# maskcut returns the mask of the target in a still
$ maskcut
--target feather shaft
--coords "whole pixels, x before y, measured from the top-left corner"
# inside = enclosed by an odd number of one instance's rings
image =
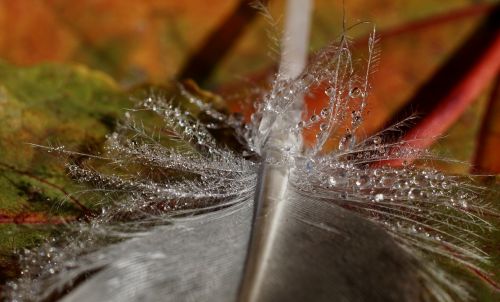
[[[284,211],[283,207],[285,202],[290,170],[287,166],[276,166],[268,165],[265,160],[260,169],[255,202],[254,224],[245,271],[240,290],[239,301],[259,301],[259,297],[265,276],[267,264],[271,256],[273,244],[276,240],[278,225],[282,221],[281,217]],[[299,76],[305,67],[308,53],[310,22],[312,10],[312,0],[289,0],[287,4],[285,34],[282,42],[283,48],[280,65],[279,80],[292,80]],[[299,97],[295,100],[289,118],[278,119],[275,131],[279,133],[277,137],[271,133],[271,146],[286,143],[299,143],[297,136],[280,130],[290,128],[289,123],[300,120],[303,103],[303,98]],[[265,157],[283,157],[279,150],[265,150]]]

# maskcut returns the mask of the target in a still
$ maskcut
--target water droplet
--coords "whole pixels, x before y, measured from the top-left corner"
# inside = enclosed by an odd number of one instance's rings
[[[305,74],[302,78],[303,82],[306,84],[308,84],[314,82],[316,80],[314,76],[308,73],[309,74]]]
[[[393,186],[393,189],[397,190],[406,189],[409,187],[407,182],[403,180],[399,180],[395,182]]]
[[[460,205],[463,209],[467,209],[468,207],[468,205],[467,201],[466,201],[462,199],[461,201],[460,199]]]
[[[358,87],[354,87],[354,89],[353,87],[349,93],[349,96],[352,98],[356,98],[363,97],[363,92]]]
[[[441,181],[442,181],[446,178],[445,177],[443,174],[439,173],[438,172],[435,176],[435,179]]]
[[[418,174],[416,175],[412,178],[412,180],[413,184],[418,185],[423,185],[425,181],[425,179],[423,175]]]
[[[379,201],[383,201],[384,199],[384,195],[381,193],[379,193],[375,195],[374,200],[378,202]]]
[[[359,187],[361,188],[367,185],[369,181],[369,178],[365,175],[360,176],[356,181],[355,184]]]
[[[250,118],[252,122],[257,122],[257,121],[259,117],[257,114],[251,114]]]
[[[305,122],[304,121],[300,121],[297,125],[298,128],[304,128],[305,124]]]
[[[318,115],[314,114],[310,117],[310,121],[313,122],[315,122],[319,120],[320,118]]]
[[[382,141],[381,137],[377,136],[376,135],[373,139],[373,143],[376,145],[379,145]]]
[[[350,144],[352,139],[352,134],[348,133],[344,135],[340,140],[338,148],[339,150],[343,150],[349,147]]]
[[[308,160],[310,161],[307,161],[306,166],[307,171],[310,172],[311,172],[314,167],[314,164],[312,160]]]
[[[414,225],[413,224],[410,228],[410,231],[413,233],[417,233],[417,231],[418,231],[416,226]]]
[[[380,180],[379,183],[384,187],[389,187],[393,184],[393,180],[392,178],[387,176],[383,176]]]
[[[325,94],[330,97],[336,96],[335,95],[335,89],[332,87],[330,87],[325,90]]]
[[[413,188],[408,191],[408,198],[411,200],[415,200],[419,195],[420,197],[420,190],[418,189]]]
[[[328,108],[324,108],[320,111],[320,115],[324,118],[328,115],[329,111],[329,110]]]
[[[327,130],[328,126],[326,123],[322,123],[321,125],[320,123],[320,131],[324,131]]]
[[[355,126],[359,125],[362,121],[362,116],[360,111],[353,111],[352,114],[352,122],[353,126]]]

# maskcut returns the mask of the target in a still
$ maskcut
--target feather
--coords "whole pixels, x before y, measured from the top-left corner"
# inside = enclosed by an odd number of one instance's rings
[[[491,211],[482,199],[485,189],[462,177],[445,175],[434,169],[414,164],[396,168],[383,164],[396,159],[435,159],[431,153],[410,148],[404,143],[384,143],[381,133],[365,138],[357,133],[363,117],[369,91],[369,76],[375,55],[376,31],[370,36],[367,67],[358,74],[345,36],[319,52],[305,65],[310,13],[310,1],[290,0],[281,66],[270,90],[265,92],[249,124],[218,111],[180,85],[177,92],[189,105],[158,95],[150,95],[135,109],[129,110],[117,131],[108,137],[106,154],[90,157],[86,164],[68,163],[68,171],[74,179],[97,188],[102,213],[89,222],[70,225],[63,238],[51,240],[36,250],[26,252],[20,257],[23,264],[22,277],[9,284],[8,297],[13,300],[40,301],[258,301],[450,301],[469,299],[468,291],[432,259],[450,260],[461,266],[483,272],[489,256],[480,249],[484,233],[493,227],[481,214]],[[303,97],[310,89],[324,84],[329,105],[306,119],[303,110]],[[215,128],[229,130],[241,147],[232,148],[219,142],[212,134]],[[320,129],[312,146],[301,143],[301,133],[314,127]],[[58,149],[58,153],[72,155],[71,151]],[[386,132],[398,130],[396,125]]]

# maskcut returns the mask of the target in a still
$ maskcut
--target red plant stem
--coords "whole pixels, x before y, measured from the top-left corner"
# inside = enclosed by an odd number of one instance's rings
[[[500,66],[500,36],[498,36],[492,46],[470,73],[466,75],[461,83],[454,89],[450,93],[436,108],[436,109],[423,120],[418,127],[413,128],[405,137],[406,140],[417,138],[420,140],[412,143],[414,146],[425,147],[429,146],[436,139],[436,134],[440,134],[450,127],[453,122],[457,120],[462,113],[479,95],[484,88],[488,85],[490,80],[495,76]]]
[[[4,163],[0,163],[0,166],[2,166],[16,173],[26,176],[46,185],[61,192],[62,193],[67,197],[78,207],[83,211],[85,216],[89,217],[93,216],[94,213],[77,199],[72,196],[63,188],[59,186],[41,178],[28,172],[20,170]]]
[[[385,138],[390,141],[398,140],[405,141],[411,148],[424,149],[429,146],[453,124],[468,107],[480,94],[483,89],[487,87],[500,70],[500,27],[499,23],[500,13],[500,6],[496,6],[485,22],[481,25],[452,57],[449,61],[444,64],[427,83],[423,85],[410,101],[393,117],[385,127],[392,125],[406,118],[416,111],[423,117],[417,119],[414,126],[403,128],[399,137]],[[403,164],[403,159],[400,160],[392,160],[384,163],[396,166]]]
[[[186,64],[179,73],[178,79],[185,79],[190,78],[201,84],[207,79],[220,61],[231,48],[241,35],[247,26],[256,16],[258,11],[250,6],[253,1],[247,0],[241,0],[232,13],[209,35],[198,49],[188,60]],[[264,4],[268,1],[262,1]]]
[[[448,12],[427,17],[400,25],[378,31],[377,37],[384,39],[382,40],[393,38],[402,35],[432,27],[467,18],[476,16],[480,16],[492,11],[496,7],[491,4],[475,4],[469,6]],[[262,81],[269,77],[269,75],[276,72],[278,67],[273,66],[257,72],[246,77],[250,80],[248,81],[257,83]],[[241,90],[241,81],[223,85],[218,88],[218,91],[230,93],[233,91],[237,91]],[[353,44],[355,46],[361,46],[367,43],[369,35],[354,39]]]
[[[476,269],[471,267],[467,267],[472,273],[489,285],[495,290],[498,291],[500,291],[500,286],[491,278],[484,273]]]
[[[495,290],[500,292],[500,287],[498,283],[485,273],[485,272],[473,267],[469,265],[465,265],[465,268],[468,270],[477,277]],[[450,246],[446,245],[442,244],[444,245],[441,245],[444,249],[452,253],[454,256],[463,260],[463,258],[460,253]]]
[[[451,91],[447,97],[442,100],[432,112],[431,112],[406,134],[402,140],[407,142],[412,148],[424,149],[428,147],[456,121],[469,106],[480,94],[483,89],[488,86],[492,78],[497,74],[500,67],[500,34],[496,39],[494,44],[482,58],[478,65],[468,74],[464,78],[460,84]],[[402,165],[403,159],[391,161],[391,164]]]
[[[435,15],[418,20],[402,24],[402,25],[382,30],[377,33],[377,37],[383,40],[400,35],[422,30],[447,23],[470,17],[482,15],[492,11],[496,6],[492,4],[483,3],[481,4],[475,4],[462,8],[440,14]],[[369,35],[364,37],[355,39],[353,43],[356,46],[361,46],[365,44],[369,37]]]
[[[465,75],[461,83],[451,91],[447,97],[442,100],[435,110],[422,120],[419,126],[415,127],[405,136],[405,140],[409,140],[418,138],[419,140],[411,143],[415,146],[422,147],[427,147],[435,140],[437,135],[445,132],[458,118],[462,113],[479,95],[484,88],[489,85],[490,81],[498,72],[500,65],[500,35],[498,35],[493,45],[469,74]]]
[[[0,224],[49,224],[53,225],[64,224],[76,220],[75,216],[66,216],[62,217],[60,216],[50,217],[42,213],[33,212],[29,213],[12,214],[4,213],[0,212]]]
[[[494,131],[495,124],[499,125],[497,119],[499,118],[500,110],[500,75],[497,75],[492,92],[485,111],[482,124],[480,130],[475,152],[472,169],[472,173],[500,173],[500,158],[496,155],[498,151],[496,148],[500,147],[500,133]]]

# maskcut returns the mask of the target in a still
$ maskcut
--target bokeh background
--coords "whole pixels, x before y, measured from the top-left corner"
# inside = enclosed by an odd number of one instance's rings
[[[0,0],[0,283],[19,274],[14,251],[35,245],[52,233],[58,224],[78,219],[83,211],[77,198],[68,200],[66,194],[76,189],[58,160],[25,144],[64,145],[69,149],[87,152],[98,149],[125,108],[131,106],[129,94],[149,85],[166,85],[172,81],[193,78],[203,88],[225,97],[227,107],[234,111],[248,111],[248,91],[263,84],[273,72],[278,60],[273,39],[280,35],[284,0],[268,0],[268,7],[276,22],[275,26],[248,6],[251,1],[229,0],[141,0]],[[485,29],[477,30],[498,7],[499,2],[491,0],[380,0],[374,1],[352,0],[316,0],[310,45],[311,53],[340,36],[344,14],[348,25],[369,21],[373,25],[361,24],[348,32],[356,51],[361,57],[366,54],[366,37],[375,23],[381,39],[378,45],[381,52],[380,62],[372,79],[373,89],[364,131],[370,133],[386,125],[405,106],[417,106],[412,99],[428,82],[436,82],[436,74],[445,78],[453,74],[437,73],[474,36],[492,40],[499,35],[498,20]],[[472,171],[494,175],[500,173],[500,97],[498,80],[493,77],[480,78],[480,92],[470,100],[447,131],[438,133],[442,138],[432,146],[432,150],[462,162],[439,164],[449,172],[464,174]],[[499,297],[497,291],[480,284],[480,301],[493,301]],[[482,64],[499,67],[497,55]],[[474,52],[462,54],[464,62],[474,57]],[[499,250],[497,240],[488,249]],[[479,50],[475,55],[480,59],[483,54]]]
[[[279,24],[274,29],[266,19],[256,14],[249,17],[248,9],[244,12],[239,7],[253,1],[228,0],[194,1],[147,0],[143,1],[119,0],[79,0],[75,1],[55,0],[22,0],[16,1],[0,0],[0,58],[17,66],[31,66],[44,62],[55,62],[67,64],[81,64],[109,75],[120,87],[129,88],[145,83],[162,83],[188,75],[185,70],[201,49],[207,49],[207,41],[212,48],[223,48],[226,54],[213,61],[213,70],[198,81],[206,88],[235,91],[269,72],[269,67],[276,63],[276,55],[270,50],[275,45],[268,35],[279,35],[284,0],[271,0],[268,4],[271,12]],[[311,41],[311,51],[317,50],[341,34],[343,10],[349,26],[361,21],[369,21],[376,25],[379,32],[395,31],[380,41],[381,59],[378,70],[373,79],[373,91],[369,131],[380,128],[419,88],[469,36],[497,2],[486,0],[412,0],[346,1],[316,0]],[[474,155],[475,144],[488,96],[489,87],[438,145],[445,144],[449,154],[458,159],[469,162]],[[223,34],[218,38],[211,37],[231,16],[235,17],[232,24],[236,26],[244,25],[237,38],[229,41]],[[371,26],[360,25],[348,33],[353,39],[365,36]],[[484,163],[498,173],[499,167],[491,167],[496,163]],[[207,52],[205,60],[209,60],[214,54]]]

